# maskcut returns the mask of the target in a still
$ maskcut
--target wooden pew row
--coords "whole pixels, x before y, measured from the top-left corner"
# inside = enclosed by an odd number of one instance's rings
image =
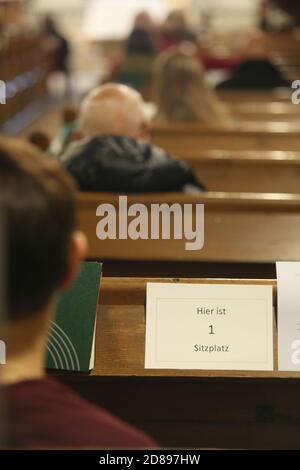
[[[241,103],[227,103],[228,106],[234,118],[240,121],[267,122],[299,122],[300,118],[300,106],[291,103],[277,102],[243,102]]]
[[[246,112],[234,111],[231,113],[234,120],[239,123],[251,123],[253,122],[258,123],[262,122],[263,123],[278,123],[282,122],[289,123],[300,123],[300,115],[295,113],[274,114],[262,113]]]
[[[294,90],[287,88],[278,88],[273,90],[265,90],[261,91],[257,90],[218,90],[217,93],[218,97],[223,101],[227,103],[241,103],[245,102],[252,103],[257,103],[261,102],[265,103],[272,102],[276,102],[291,103],[291,96]]]
[[[47,80],[49,69],[49,57],[42,48],[42,41],[38,34],[33,36],[23,36],[14,38],[0,48],[0,66],[1,74],[0,79],[6,83],[7,89],[7,99],[5,105],[0,105],[0,125],[3,125],[5,122],[14,117],[29,105],[43,98],[47,95]]]
[[[265,193],[289,193],[300,194],[300,152],[266,151],[258,152],[236,151],[201,151],[196,155],[185,156],[184,154],[178,156],[183,160],[190,164],[199,180],[202,182],[209,191]]]
[[[298,31],[288,31],[286,32],[270,33],[269,35],[269,39],[273,50],[288,52],[294,49],[296,54],[299,49],[300,40]]]
[[[196,195],[178,194],[142,195],[132,195],[128,197],[128,206],[134,203],[143,203],[150,213],[150,205],[165,203],[171,205],[177,202],[183,210],[185,204],[193,204],[194,211],[197,204],[205,204],[205,238],[204,249],[197,251],[186,251],[184,240],[110,240],[100,241],[96,234],[96,227],[100,219],[96,214],[97,207],[105,202],[115,206],[117,221],[119,217],[118,205],[119,201],[118,195],[96,193],[78,194],[79,227],[86,234],[89,241],[88,259],[100,260],[104,262],[104,272],[105,276],[196,277],[232,277],[232,275],[243,278],[251,277],[258,278],[275,276],[275,261],[300,260],[300,196],[284,194],[258,194],[208,193]]]
[[[292,33],[287,34],[272,35],[270,36],[272,49],[274,54],[275,60],[289,71],[289,66],[300,66],[299,49],[300,41],[298,36]],[[299,75],[295,78],[299,79]]]
[[[153,143],[163,148],[170,153],[175,155],[196,156],[202,150],[274,150],[299,151],[300,147],[300,131],[299,124],[285,123],[257,124],[253,123],[249,123],[242,128],[225,130],[208,128],[198,124],[184,124],[173,124],[154,126],[152,130],[152,139]]]
[[[298,118],[300,115],[300,106],[296,105],[291,102],[270,101],[266,102],[252,102],[228,103],[228,105],[232,111],[238,114],[253,114],[257,115],[259,114],[268,115],[272,115],[274,114],[279,116],[284,115],[296,115]]]
[[[239,90],[218,92],[219,97],[224,101],[226,105],[230,110],[234,117],[243,121],[266,122],[299,122],[300,114],[300,106],[292,102],[292,93],[296,90],[269,91],[243,91]]]
[[[299,80],[300,72],[300,66],[291,64],[292,65],[281,63],[280,66],[282,71],[287,78],[291,81]]]
[[[275,372],[268,372],[177,370],[144,370],[145,334],[145,315],[146,285],[147,281],[167,282],[251,284],[265,284],[274,286],[274,301],[276,305],[276,281],[209,280],[201,279],[188,280],[160,279],[111,279],[103,278],[101,288],[96,339],[96,360],[95,369],[89,374],[61,374],[58,378],[94,403],[104,406],[124,419],[148,432],[164,447],[266,449],[278,449],[299,448],[299,437],[296,431],[300,416],[300,373],[288,373],[278,372],[276,357],[277,334],[274,330],[274,342]]]

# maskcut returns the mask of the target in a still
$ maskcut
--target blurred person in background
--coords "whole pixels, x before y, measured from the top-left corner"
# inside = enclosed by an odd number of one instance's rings
[[[65,152],[71,143],[79,140],[83,137],[81,132],[79,128],[79,124],[78,109],[72,106],[65,106],[61,111],[61,127],[58,132],[54,139],[53,139],[49,148],[49,155],[57,158]]]
[[[278,67],[273,62],[272,52],[270,40],[266,34],[259,32],[254,34],[250,37],[242,54],[242,60],[240,63],[232,73],[230,78],[220,83],[217,87],[219,89],[271,89],[281,87],[290,87],[291,85],[290,81],[286,79]]]
[[[95,191],[121,193],[175,192],[179,191],[192,192],[198,192],[204,189],[201,183],[197,181],[190,166],[170,156],[163,150],[148,143],[149,128],[144,109],[144,103],[140,94],[127,86],[118,84],[106,84],[92,91],[82,104],[80,112],[80,125],[84,138],[80,141],[71,145],[61,158],[61,162],[75,179],[82,191]]]
[[[160,37],[160,52],[165,50],[179,45],[184,41],[188,41],[192,42],[196,44],[197,40],[196,35],[189,29],[187,22],[184,12],[181,10],[174,10],[170,12],[161,28]]]
[[[49,41],[49,47],[51,47],[53,52],[52,70],[55,71],[62,72],[68,75],[69,73],[69,66],[70,46],[69,42],[62,34],[59,30],[54,20],[51,16],[47,15],[44,20],[42,26],[42,32],[47,40]]]
[[[136,16],[133,29],[128,38],[125,44],[125,49],[122,57],[115,60],[112,67],[110,75],[107,81],[121,83],[129,86],[142,93],[143,97],[147,97],[149,93],[149,87],[152,77],[153,61],[157,51],[157,39],[154,24],[150,16],[147,12],[141,12]]]
[[[155,90],[157,109],[157,113],[154,121],[158,123],[181,122],[198,122],[210,126],[226,128],[232,126],[232,120],[229,112],[226,107],[222,104],[205,80],[205,71],[203,67],[199,62],[197,55],[197,49],[193,44],[185,43],[179,47],[165,52],[158,58],[156,66],[155,85]]]
[[[45,153],[47,153],[50,147],[51,141],[48,135],[43,132],[39,131],[35,131],[35,132],[30,133],[28,137],[28,141],[35,147],[39,150]]]
[[[155,34],[155,30],[156,28],[155,23],[148,11],[145,10],[138,12],[134,19],[133,30],[138,29],[142,29],[147,31],[152,34]]]
[[[47,15],[42,22],[41,32],[44,38],[43,46],[50,59],[50,67],[51,75],[48,83],[50,90],[50,94],[58,100],[64,99],[71,96],[70,58],[71,48],[68,40],[59,30],[54,19],[49,15]]]
[[[259,13],[259,26],[262,31],[269,33],[276,33],[287,32],[292,31],[295,25],[295,22],[292,16],[280,8],[276,3],[280,4],[280,2],[275,2],[271,0],[262,0]]]
[[[259,11],[259,26],[262,31],[267,32],[271,32],[272,28],[269,22],[269,13],[271,8],[272,8],[270,0],[262,0],[261,3]]]

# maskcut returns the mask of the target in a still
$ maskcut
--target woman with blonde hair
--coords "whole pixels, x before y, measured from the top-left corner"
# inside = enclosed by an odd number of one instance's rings
[[[196,54],[197,50],[193,45],[188,43],[160,55],[157,61],[155,87],[156,103],[158,107],[155,122],[159,123],[176,122],[198,122],[209,126],[218,127],[230,127],[233,123],[229,112],[206,82],[204,69],[198,59]]]

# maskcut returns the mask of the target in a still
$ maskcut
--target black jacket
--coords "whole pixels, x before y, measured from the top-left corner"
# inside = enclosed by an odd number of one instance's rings
[[[249,60],[240,64],[232,74],[231,78],[220,83],[217,87],[219,89],[270,89],[280,87],[290,87],[291,83],[283,77],[280,70],[268,60]]]
[[[203,190],[204,188],[196,179],[190,166],[184,162],[176,160],[160,149],[145,142],[118,136],[105,136],[100,138],[86,139],[70,146],[68,150],[61,160],[62,163],[75,179],[82,191],[99,191],[104,192],[127,193],[168,192],[185,191],[189,185],[194,190]]]

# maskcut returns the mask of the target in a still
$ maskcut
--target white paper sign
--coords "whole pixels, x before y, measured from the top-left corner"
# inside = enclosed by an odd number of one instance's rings
[[[146,331],[146,343],[145,368],[160,369],[250,370],[273,370],[273,329],[272,286],[240,285],[224,285],[160,284],[148,283],[147,288]]]
[[[277,265],[277,279],[278,301],[278,356],[279,370],[284,371],[300,371],[300,262],[279,262]]]

